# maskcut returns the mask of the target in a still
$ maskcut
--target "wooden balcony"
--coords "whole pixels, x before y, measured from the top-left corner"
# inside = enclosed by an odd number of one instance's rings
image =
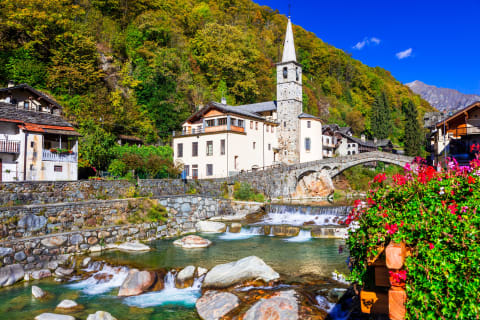
[[[6,153],[19,154],[20,152],[20,141],[0,140],[0,153]]]
[[[177,131],[173,133],[173,137],[184,136],[195,135],[212,133],[219,132],[228,132],[245,133],[245,128],[231,125],[229,130],[227,126],[228,125],[221,125],[219,126],[213,126],[207,127],[204,129],[195,129],[193,128],[190,130]]]

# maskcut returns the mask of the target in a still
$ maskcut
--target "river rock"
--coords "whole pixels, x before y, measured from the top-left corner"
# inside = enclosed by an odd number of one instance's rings
[[[272,231],[273,235],[278,236],[289,237],[293,237],[298,235],[300,231],[300,229],[299,227],[287,226],[282,225],[280,226],[274,226],[272,227]]]
[[[239,305],[239,301],[238,297],[233,294],[228,292],[214,291],[206,291],[202,297],[197,300],[196,305],[196,309],[201,319],[206,320],[216,320],[221,318]]]
[[[118,251],[119,250],[126,251],[150,251],[151,249],[150,247],[144,244],[137,242],[126,242],[117,246]]]
[[[74,271],[74,269],[72,268],[66,269],[68,268],[58,267],[55,271],[55,275],[60,276],[58,277],[70,276]]]
[[[43,313],[33,318],[36,320],[75,320],[75,318],[73,316],[65,315],[50,313]]]
[[[152,272],[146,271],[140,271],[137,269],[133,269],[129,271],[128,276],[122,284],[119,290],[118,296],[131,296],[138,295],[144,292],[154,285],[156,278],[156,274]]]
[[[218,265],[212,268],[206,275],[202,287],[207,288],[225,288],[238,283],[249,280],[262,280],[266,282],[279,279],[280,275],[276,272],[261,259],[255,256],[251,256],[244,258],[237,261]]]
[[[345,228],[319,227],[312,229],[311,234],[313,238],[344,238],[348,237],[348,230],[349,229]]]
[[[67,310],[68,310],[78,309],[79,306],[75,301],[66,299],[64,300],[63,300],[57,305],[56,309]]]
[[[322,170],[319,172],[315,172],[304,176],[298,181],[294,196],[298,198],[307,197],[326,197],[334,192],[334,186],[331,178],[327,170]]]
[[[242,225],[239,223],[233,223],[230,225],[229,232],[234,233],[239,233],[241,231]]]
[[[104,311],[98,311],[94,314],[90,314],[87,318],[87,320],[118,320],[109,313]]]
[[[14,264],[12,265],[11,265],[0,268],[0,286],[4,287],[9,286],[24,278],[25,273],[24,270],[23,266],[19,264]]]
[[[41,298],[45,297],[46,293],[40,287],[36,286],[32,286],[32,293],[33,297],[37,299],[41,299]]]
[[[0,258],[2,258],[7,255],[11,254],[13,251],[13,249],[12,248],[0,247]]]
[[[37,270],[32,272],[31,275],[33,279],[38,280],[49,277],[52,275],[50,270],[48,269],[43,269],[41,270]]]
[[[208,272],[208,269],[200,267],[198,267],[197,270],[197,276],[200,277]]]
[[[18,227],[24,229],[28,231],[35,231],[39,230],[45,226],[47,222],[47,219],[43,216],[38,216],[33,214],[29,214],[24,216],[18,221]]]
[[[195,269],[195,267],[190,265],[181,270],[177,275],[177,280],[184,282],[185,281],[190,279],[194,277]]]
[[[82,267],[87,267],[91,260],[91,257],[87,257],[83,259],[82,262]]]
[[[262,299],[254,304],[246,313],[242,320],[268,320],[272,319],[281,320],[295,320],[299,318],[298,311],[299,311],[297,298],[295,296],[295,291],[290,290],[288,291],[283,291],[267,299]]]
[[[53,237],[45,238],[41,240],[41,242],[44,246],[48,248],[52,248],[59,247],[63,245],[68,241],[67,237],[63,236],[55,236]]]
[[[173,243],[174,245],[179,246],[186,249],[199,248],[204,248],[209,246],[213,243],[209,240],[196,235],[190,235],[184,237],[180,239],[175,240]]]
[[[221,222],[207,221],[200,221],[196,224],[196,228],[197,232],[210,233],[222,233],[226,231],[226,226],[225,224]]]

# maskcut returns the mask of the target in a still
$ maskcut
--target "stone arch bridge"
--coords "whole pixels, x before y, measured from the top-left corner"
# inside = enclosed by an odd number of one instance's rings
[[[323,177],[329,180],[349,168],[358,165],[371,162],[382,162],[402,166],[413,161],[413,157],[377,151],[373,152],[369,152],[346,156],[330,158],[309,162],[290,165],[279,165],[270,167],[263,170],[252,171],[241,173],[233,177],[228,178],[231,182],[235,181],[246,182],[250,183],[253,187],[262,192],[269,197],[295,197],[297,186],[299,182],[305,177],[314,174],[321,173]]]

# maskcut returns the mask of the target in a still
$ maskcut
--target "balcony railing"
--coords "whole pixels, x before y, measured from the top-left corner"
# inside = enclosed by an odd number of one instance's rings
[[[49,150],[43,150],[43,155],[42,160],[44,161],[48,161],[69,162],[77,162],[77,154],[73,152],[71,153],[57,153],[52,152]]]
[[[4,140],[0,140],[0,153],[8,153],[19,154],[20,152],[20,141],[14,141]]]

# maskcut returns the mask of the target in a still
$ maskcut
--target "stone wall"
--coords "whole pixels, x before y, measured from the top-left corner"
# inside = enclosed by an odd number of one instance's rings
[[[0,219],[3,234],[0,243],[0,254],[1,262],[5,265],[16,263],[24,264],[25,270],[47,268],[49,263],[54,266],[56,260],[63,259],[63,255],[99,250],[99,244],[107,246],[117,242],[136,240],[151,240],[159,238],[177,236],[181,234],[194,231],[196,222],[220,215],[229,215],[234,213],[231,200],[211,198],[193,195],[179,196],[162,197],[155,199],[138,198],[134,199],[99,200],[70,203],[18,206],[0,208]],[[168,215],[164,221],[129,223],[129,221],[140,220],[145,217],[150,207],[158,204],[163,205],[167,209]]]

